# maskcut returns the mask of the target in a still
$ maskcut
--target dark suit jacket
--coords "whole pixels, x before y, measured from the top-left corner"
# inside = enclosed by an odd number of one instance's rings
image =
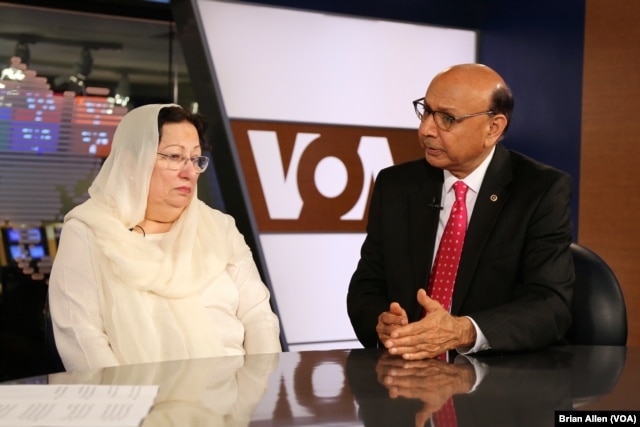
[[[569,246],[572,240],[572,226],[570,216],[571,181],[569,175],[498,145],[484,179],[468,226],[453,295],[451,314],[468,315],[477,323],[494,350],[505,351],[533,349],[561,341],[571,322],[571,306],[574,272]],[[378,174],[370,204],[366,238],[361,249],[361,258],[350,282],[347,299],[348,313],[357,337],[366,348],[378,346],[376,327],[378,316],[389,309],[390,302],[398,302],[407,312],[410,321],[417,321],[421,310],[416,298],[418,289],[426,286],[435,248],[435,240],[440,210],[432,207],[442,199],[443,171],[429,165],[424,158],[384,169]]]

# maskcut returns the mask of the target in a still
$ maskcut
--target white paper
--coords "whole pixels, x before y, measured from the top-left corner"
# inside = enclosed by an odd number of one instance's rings
[[[81,427],[105,427],[109,426],[128,427],[137,427],[149,412],[155,400],[159,386],[155,385],[136,386],[104,385],[64,385],[12,385],[0,386],[0,427]]]

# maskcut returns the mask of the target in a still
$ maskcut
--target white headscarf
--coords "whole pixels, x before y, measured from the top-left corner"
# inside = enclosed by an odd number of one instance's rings
[[[188,358],[226,355],[210,317],[198,297],[202,290],[224,273],[231,254],[246,256],[248,248],[243,248],[245,242],[227,238],[226,231],[230,218],[208,207],[195,197],[159,244],[129,230],[144,219],[151,175],[154,167],[159,142],[158,115],[160,109],[169,105],[148,105],[134,109],[124,116],[115,133],[110,154],[89,189],[90,199],[67,214],[64,220],[75,219],[86,224],[92,231],[97,249],[92,257],[101,287],[101,301],[104,324],[110,344],[121,364]]]

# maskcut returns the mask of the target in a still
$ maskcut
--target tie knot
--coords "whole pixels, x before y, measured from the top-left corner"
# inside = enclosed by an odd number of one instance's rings
[[[462,201],[462,202],[466,200],[466,194],[468,187],[463,181],[456,181],[453,186],[455,191],[457,201]]]

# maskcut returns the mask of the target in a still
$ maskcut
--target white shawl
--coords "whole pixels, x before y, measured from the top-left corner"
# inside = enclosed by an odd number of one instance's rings
[[[226,354],[210,316],[199,298],[203,289],[226,274],[227,265],[246,255],[249,250],[239,233],[226,233],[231,229],[235,230],[232,218],[208,207],[195,197],[159,244],[129,230],[144,219],[149,185],[159,143],[157,119],[159,110],[167,105],[147,105],[133,110],[124,116],[115,133],[111,151],[99,173],[89,189],[90,199],[68,213],[64,220],[75,219],[81,221],[92,230],[98,250],[93,259],[101,283],[100,298],[105,328],[112,349],[121,364],[173,359],[217,356]]]

